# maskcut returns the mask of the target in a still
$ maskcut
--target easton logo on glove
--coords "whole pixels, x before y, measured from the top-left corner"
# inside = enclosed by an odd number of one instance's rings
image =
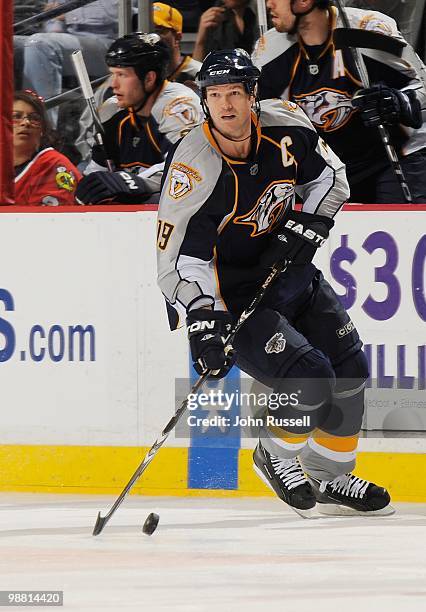
[[[320,247],[324,244],[328,236],[324,236],[309,228],[305,228],[302,224],[290,219],[285,222],[284,226],[286,229],[290,229],[293,232],[302,236],[307,240]],[[286,235],[278,235],[279,239],[282,240],[287,241]]]

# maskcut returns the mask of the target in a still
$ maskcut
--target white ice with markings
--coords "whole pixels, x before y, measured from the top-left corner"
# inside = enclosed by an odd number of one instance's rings
[[[132,610],[187,612],[273,612],[277,611],[314,612],[379,610],[383,612],[426,611],[426,506],[421,504],[396,504],[397,513],[389,517],[327,517],[304,521],[279,501],[271,498],[240,499],[128,497],[99,537],[91,536],[98,510],[107,511],[115,497],[24,494],[1,494],[0,499],[0,590],[64,590],[64,610],[116,612]],[[143,535],[141,527],[150,511],[160,514],[160,525],[152,536]]]

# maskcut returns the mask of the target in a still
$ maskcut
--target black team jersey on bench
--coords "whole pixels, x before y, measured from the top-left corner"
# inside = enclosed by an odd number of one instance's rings
[[[345,163],[350,183],[357,183],[366,177],[388,166],[388,160],[377,129],[369,129],[364,126],[357,111],[352,107],[351,100],[356,91],[362,88],[352,56],[349,49],[335,50],[331,37],[322,45],[309,47],[303,44],[301,39],[272,29],[258,42],[254,57],[255,64],[262,69],[259,88],[261,98],[279,97],[293,101],[302,107],[319,133]],[[371,83],[381,83],[400,90],[407,87],[414,88],[421,101],[426,97],[420,77],[421,64],[410,47],[405,47],[403,57],[404,61],[387,53],[371,50],[363,54]],[[347,9],[352,27],[375,31],[401,39],[393,20],[377,12]],[[426,146],[426,132],[424,127],[416,130],[402,126],[393,126],[390,131],[393,144],[400,155],[412,153]],[[330,12],[330,31],[342,26],[337,20],[336,9],[332,8]]]

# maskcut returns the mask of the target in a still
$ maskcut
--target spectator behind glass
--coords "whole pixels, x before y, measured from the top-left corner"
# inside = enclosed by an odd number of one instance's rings
[[[249,6],[249,0],[220,0],[215,5],[204,12],[201,17],[197,36],[193,52],[193,58],[202,62],[208,53],[215,50],[241,48],[251,53],[253,49],[257,34],[257,22],[255,14]]]
[[[12,115],[15,176],[15,204],[23,206],[46,206],[75,205],[74,193],[77,182],[82,176],[69,159],[53,147],[57,140],[47,118],[44,103],[34,92],[26,91],[15,92]]]
[[[190,55],[182,56],[180,45],[182,39],[183,19],[182,14],[176,9],[169,5],[160,2],[156,2],[152,5],[153,11],[153,20],[156,32],[168,46],[170,50],[170,60],[167,80],[184,83],[190,80],[194,80],[201,66],[201,62],[194,60]]]
[[[202,12],[213,4],[213,1],[203,0],[171,0],[170,5],[179,11],[183,17],[184,25],[184,32],[197,32],[198,25]]]
[[[105,75],[108,71],[104,59],[106,51],[117,36],[117,0],[98,0],[90,4],[65,14],[63,20],[64,24],[64,32],[57,32],[37,33],[25,38],[24,53],[23,86],[36,91],[46,99],[61,94],[63,87],[63,77],[75,76],[71,60],[71,53],[78,49],[82,50],[90,78],[95,78]],[[56,127],[58,113],[57,106],[48,113]],[[58,0],[56,4],[63,4],[66,0]],[[59,24],[61,19],[54,20]]]
[[[13,39],[14,47],[14,89],[17,90],[22,88],[22,79],[24,63],[24,45],[28,35],[33,34],[41,30],[40,23],[31,27],[27,31],[27,36],[19,35],[15,35]],[[45,10],[45,0],[32,0],[31,5],[28,0],[14,0],[14,24],[22,21],[42,12]]]

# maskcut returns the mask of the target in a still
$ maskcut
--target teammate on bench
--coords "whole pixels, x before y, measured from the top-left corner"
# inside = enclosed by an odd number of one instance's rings
[[[259,41],[253,57],[255,65],[263,70],[259,82],[260,99],[278,97],[294,101],[304,110],[320,134],[345,163],[351,191],[351,201],[367,203],[399,203],[404,201],[400,186],[394,175],[377,127],[381,123],[388,129],[415,203],[426,202],[426,127],[423,123],[426,110],[425,66],[407,43],[400,58],[388,52],[371,49],[361,49],[372,87],[363,90],[350,48],[337,50],[333,43],[333,31],[343,26],[336,9],[329,0],[267,0],[274,27]],[[346,12],[352,29],[379,33],[405,43],[394,20],[378,12],[347,8]]]

